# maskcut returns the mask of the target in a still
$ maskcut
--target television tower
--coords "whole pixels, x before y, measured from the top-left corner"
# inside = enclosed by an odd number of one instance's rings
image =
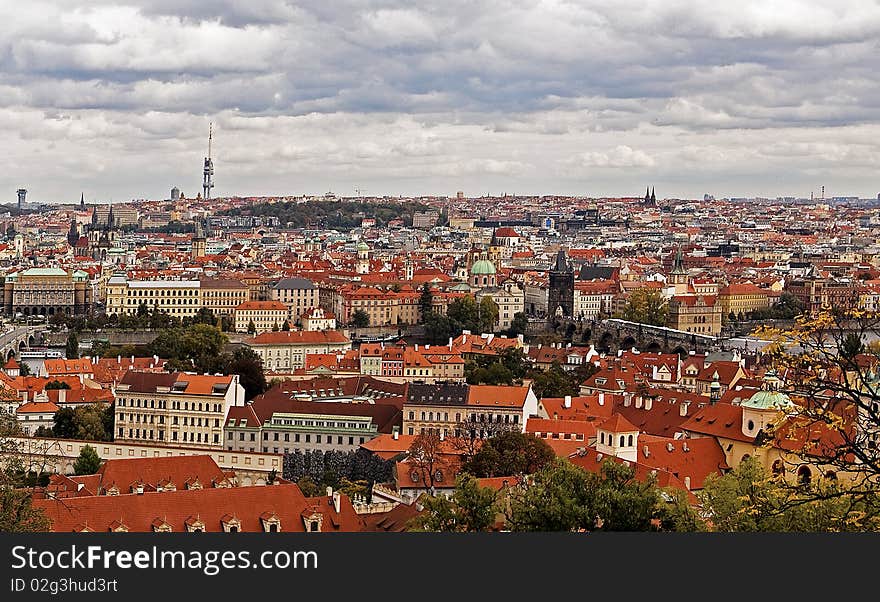
[[[213,179],[213,175],[214,171],[211,156],[212,132],[212,122],[209,127],[208,156],[204,158],[203,181],[203,199],[211,199],[211,190],[214,186]]]
[[[18,205],[18,210],[21,210],[26,198],[27,190],[23,188],[17,189]]]

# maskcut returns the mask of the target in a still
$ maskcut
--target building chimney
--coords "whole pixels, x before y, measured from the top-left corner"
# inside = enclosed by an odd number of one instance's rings
[[[121,355],[118,355],[117,358],[117,364],[120,365],[121,365]]]
[[[444,441],[445,439],[445,433],[444,431],[440,431],[439,434],[439,439],[440,441]]]
[[[688,415],[688,410],[690,402],[688,401],[682,401],[680,404],[680,416],[684,417]]]
[[[599,392],[598,395],[598,402],[600,406],[604,406],[605,400],[605,396],[604,392]]]
[[[332,497],[334,493],[333,488],[330,486],[329,485],[326,489],[326,494],[328,497]]]
[[[132,355],[131,358],[131,364],[134,364],[135,356],[136,355]]]
[[[59,389],[58,394],[58,404],[62,404],[66,403],[66,390],[62,388],[63,389]]]
[[[684,484],[687,490],[691,490],[691,479],[689,476],[685,476],[684,479]]]
[[[564,404],[563,404],[565,408],[571,408],[572,401],[572,397],[570,395],[566,395],[564,398]]]
[[[340,513],[341,501],[341,496],[339,492],[332,492],[332,499],[335,512],[338,514]]]
[[[399,440],[399,428],[400,427],[394,426],[392,432],[392,436],[394,440]]]

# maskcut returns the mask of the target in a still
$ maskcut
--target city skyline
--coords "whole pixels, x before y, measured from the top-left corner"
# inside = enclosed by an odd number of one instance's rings
[[[77,7],[49,0],[0,9],[7,27],[0,35],[0,128],[7,142],[0,184],[11,201],[17,188],[28,188],[28,201],[76,202],[82,189],[93,199],[164,198],[173,185],[190,197],[199,191],[210,122],[214,123],[215,196],[261,196],[335,193],[341,196],[378,196],[544,194],[635,197],[649,183],[665,198],[808,196],[824,185],[828,196],[877,197],[872,172],[880,161],[876,104],[871,97],[876,81],[874,42],[880,30],[880,8],[869,2],[793,2],[771,6],[751,1],[727,9],[713,3],[545,2],[488,3],[478,7],[454,2],[437,7],[390,1],[369,6],[266,0],[247,4],[146,1],[82,3]]]

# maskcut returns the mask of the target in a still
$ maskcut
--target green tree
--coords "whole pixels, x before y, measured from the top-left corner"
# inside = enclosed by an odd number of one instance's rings
[[[422,503],[425,509],[410,525],[410,530],[439,532],[465,532],[488,531],[494,526],[498,512],[497,505],[497,493],[493,489],[481,487],[476,478],[466,474],[457,476],[454,494],[448,499],[443,496],[422,498]]]
[[[370,317],[364,310],[359,309],[352,313],[352,325],[357,328],[364,328],[370,326]]]
[[[168,360],[175,360],[165,365],[168,370],[189,368],[202,372],[214,373],[222,371],[222,361],[221,354],[228,341],[227,337],[215,327],[207,324],[193,324],[185,327],[178,327],[162,330],[153,342],[147,346],[147,352],[151,355],[155,355]]]
[[[39,469],[34,473],[25,468],[33,466],[34,460],[39,463],[39,459],[32,456],[25,457],[12,437],[21,436],[21,429],[13,413],[0,412],[0,455],[3,459],[0,469],[0,532],[29,532],[48,531],[49,523],[42,511],[32,506],[34,487],[42,481],[46,471]]]
[[[480,332],[489,333],[494,332],[498,323],[499,315],[499,307],[492,298],[488,296],[484,296],[479,303],[479,321],[478,323]]]
[[[31,375],[31,370],[29,365],[24,361],[19,361],[19,372],[20,376],[27,376]]]
[[[51,381],[44,386],[45,390],[71,389],[71,386],[67,382],[61,381],[57,380]]]
[[[622,312],[619,317],[627,321],[660,326],[666,326],[668,318],[668,306],[666,300],[659,291],[647,289],[635,289],[629,296]]]
[[[55,437],[60,438],[100,441],[112,440],[113,430],[113,409],[111,405],[105,408],[100,404],[88,404],[75,408],[61,408],[54,414],[52,433]]]
[[[245,390],[245,397],[247,401],[266,391],[267,385],[261,358],[251,349],[247,347],[240,347],[233,352],[226,362],[222,371],[226,374],[239,374],[240,383]]]
[[[290,324],[289,324],[288,320],[284,320],[283,325],[282,323],[281,331],[288,332],[291,330]]]
[[[252,336],[256,334],[256,328],[255,324],[253,320],[250,320],[247,327],[247,333]]]
[[[274,322],[272,328],[272,332],[279,332],[280,330],[279,326],[278,326],[277,322]]]
[[[461,330],[457,328],[456,323],[446,316],[432,312],[427,315],[424,319],[425,334],[426,338],[430,344],[446,344],[450,337],[454,337],[461,333]]]
[[[461,334],[461,330],[469,330],[472,332],[476,332],[480,330],[480,325],[478,307],[476,300],[472,295],[465,295],[449,303],[447,310],[447,316],[454,324],[457,334]]]
[[[88,475],[95,474],[101,466],[101,460],[95,448],[89,445],[85,445],[82,449],[77,459],[74,464],[74,475]]]
[[[509,336],[514,337],[526,333],[529,324],[527,315],[523,312],[516,312],[513,317],[510,328],[508,332]]]
[[[735,532],[771,531],[776,532],[803,532],[880,531],[880,496],[876,492],[871,495],[850,491],[843,485],[834,480],[823,479],[808,488],[791,487],[781,476],[767,475],[761,465],[751,457],[739,464],[736,469],[722,476],[710,475],[698,495],[707,521],[714,531]]]
[[[567,395],[575,396],[579,394],[581,379],[576,371],[565,371],[557,361],[554,361],[547,371],[535,370],[532,384],[535,394],[538,398],[549,397],[563,397]]]
[[[610,459],[603,462],[599,473],[588,472],[566,460],[556,459],[527,480],[526,485],[512,493],[508,515],[508,524],[513,530],[534,531],[571,531],[575,530],[636,531],[697,527],[699,522],[695,514],[682,512],[681,497],[671,496],[657,487],[653,477],[641,482],[635,479],[635,468]]]
[[[78,423],[75,410],[69,407],[59,408],[53,416],[53,426],[52,431],[55,437],[70,439],[76,438],[78,430]]]
[[[65,355],[67,359],[79,359],[79,343],[78,338],[75,331],[71,330],[67,338],[65,348]]]
[[[552,461],[556,456],[552,448],[543,440],[532,435],[514,431],[500,433],[486,439],[475,455],[463,465],[462,470],[477,477],[495,477],[527,475],[536,472]]]
[[[429,283],[425,282],[422,287],[419,302],[421,323],[424,324],[428,317],[433,311],[433,294]]]

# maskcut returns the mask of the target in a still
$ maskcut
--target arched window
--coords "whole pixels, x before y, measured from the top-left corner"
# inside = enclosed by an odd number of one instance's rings
[[[755,426],[755,424],[753,420],[749,420],[747,423],[747,429],[750,431],[754,430]]]
[[[629,446],[633,446],[633,435],[629,435],[628,437],[627,444]]]
[[[812,477],[810,468],[806,465],[802,465],[798,470],[797,475],[798,483],[802,485],[809,485],[811,482],[811,477]]]
[[[622,434],[619,438],[619,446],[623,447],[625,444],[625,438]]]
[[[605,433],[603,432],[601,433],[600,434],[600,440],[601,444],[604,444],[605,442]]]
[[[774,476],[783,476],[785,473],[785,469],[783,461],[780,459],[776,459],[772,465],[771,469]]]

